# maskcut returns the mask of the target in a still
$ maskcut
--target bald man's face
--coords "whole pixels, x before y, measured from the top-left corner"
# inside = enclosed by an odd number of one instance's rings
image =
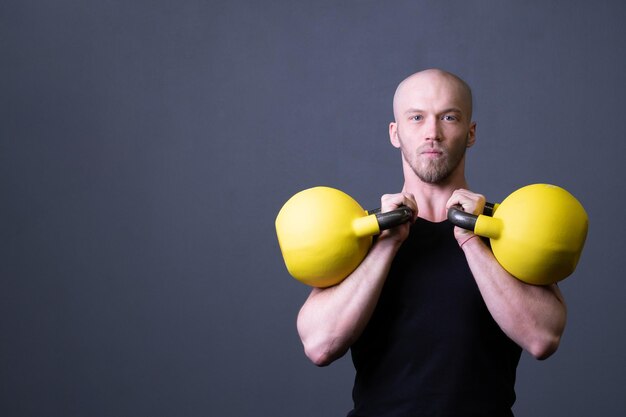
[[[394,113],[396,121],[390,124],[390,137],[393,145],[401,150],[404,161],[422,181],[435,184],[440,183],[450,176],[456,169],[463,169],[462,162],[467,148],[473,145],[475,138],[475,125],[471,120],[471,99],[467,90],[454,78],[437,73],[419,73],[403,82],[399,87],[394,98]]]

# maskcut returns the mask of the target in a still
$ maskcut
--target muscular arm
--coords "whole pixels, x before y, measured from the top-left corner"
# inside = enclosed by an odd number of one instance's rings
[[[530,285],[518,280],[510,275],[498,264],[491,251],[480,239],[472,239],[462,246],[470,267],[483,298],[492,316],[501,328],[510,338],[536,358],[545,359],[557,350],[561,336],[564,330],[566,321],[566,306],[562,295],[557,285],[541,286]]]
[[[538,359],[545,359],[557,350],[566,322],[566,303],[557,285],[537,286],[527,284],[513,277],[500,266],[490,249],[479,238],[472,238],[473,234],[456,227],[455,236],[466,256],[469,266],[488,309],[494,319],[507,336],[532,355]],[[461,204],[465,211],[479,213],[484,205],[484,197],[462,190],[457,190],[449,200],[448,205]]]
[[[377,303],[391,264],[399,248],[408,235],[409,225],[405,224],[381,234],[363,261],[352,274],[336,286],[322,289],[314,288],[298,314],[297,328],[307,356],[318,366],[325,366],[344,355],[351,345],[357,340],[371,317]],[[383,196],[381,207],[383,211],[391,210],[403,204],[410,206],[417,217],[417,208],[412,196],[399,194]]]

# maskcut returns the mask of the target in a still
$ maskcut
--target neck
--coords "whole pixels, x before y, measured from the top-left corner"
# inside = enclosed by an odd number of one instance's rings
[[[448,178],[439,183],[433,184],[424,182],[415,175],[409,167],[410,172],[405,172],[405,182],[403,188],[403,192],[412,193],[416,200],[418,208],[418,216],[426,220],[434,222],[440,222],[447,219],[446,203],[454,191],[458,189],[467,189],[468,185],[464,175],[464,170],[461,163],[459,169],[455,170]]]

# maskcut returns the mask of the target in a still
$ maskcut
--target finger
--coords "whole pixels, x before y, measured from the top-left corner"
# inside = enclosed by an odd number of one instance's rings
[[[450,197],[446,203],[446,209],[448,209],[453,206],[456,205],[462,205],[461,201],[461,191],[463,190],[455,190]]]
[[[472,192],[464,189],[458,189],[460,190],[455,190],[445,205],[448,210],[451,206],[460,205],[465,212],[476,214],[482,213],[485,204],[485,200],[484,196]]]
[[[413,194],[411,193],[405,193],[404,196],[405,197],[404,201],[404,205],[408,207],[412,210],[413,216],[413,221],[417,220],[418,214],[418,208],[417,203]]]
[[[382,211],[387,211],[396,209],[404,204],[405,198],[403,194],[400,193],[396,194],[386,194],[381,197],[381,207]]]
[[[412,193],[398,193],[396,194],[386,194],[381,197],[381,211],[384,212],[394,210],[400,207],[404,206],[408,207],[412,210],[413,214],[413,221],[417,217],[418,207],[415,199]]]

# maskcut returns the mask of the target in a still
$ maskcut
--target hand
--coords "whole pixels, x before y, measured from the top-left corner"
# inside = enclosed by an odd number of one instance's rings
[[[446,204],[446,211],[453,205],[460,205],[465,212],[477,215],[482,214],[485,204],[485,197],[479,194],[474,193],[468,190],[462,189],[457,189],[453,193]],[[454,234],[460,246],[473,236],[475,236],[473,232],[459,227],[454,227]]]
[[[407,238],[410,230],[410,226],[417,219],[418,209],[416,201],[412,193],[398,193],[396,194],[386,194],[381,197],[381,212],[386,212],[394,210],[402,206],[407,206],[412,210],[413,214],[411,221],[388,230],[383,231],[378,240],[388,240],[400,244]]]

